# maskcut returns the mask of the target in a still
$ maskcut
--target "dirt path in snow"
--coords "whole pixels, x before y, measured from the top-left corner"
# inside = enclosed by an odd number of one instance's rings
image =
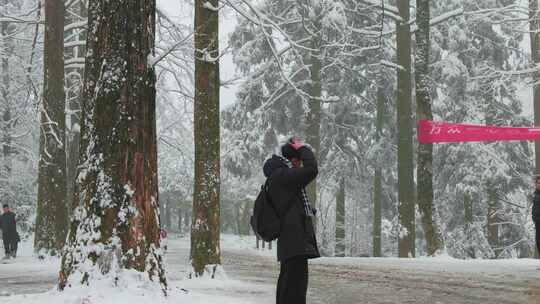
[[[487,274],[436,272],[408,270],[384,267],[346,266],[329,265],[315,261],[310,266],[309,304],[382,304],[395,303],[404,304],[408,303],[421,304],[456,304],[460,303],[475,304],[481,303],[492,304],[528,303],[540,304],[540,281],[532,278],[518,278],[512,275],[504,274],[491,275]],[[226,251],[224,255],[224,262],[231,276],[263,283],[274,284],[278,274],[278,266],[273,258],[246,255],[238,251]]]
[[[528,278],[519,278],[509,274],[489,274],[422,271],[376,266],[338,266],[326,264],[322,261],[314,261],[310,266],[310,284],[308,304],[381,304],[385,303],[444,304],[457,304],[461,303],[474,304],[498,304],[515,303],[540,304],[540,279]],[[229,250],[225,248],[223,254],[223,263],[228,274],[231,278],[257,284],[263,287],[250,294],[237,295],[243,298],[256,299],[255,304],[274,304],[274,288],[278,273],[278,264],[273,257],[253,255],[239,250]],[[16,264],[0,265],[0,304],[2,295],[45,292],[55,286],[57,268],[41,264],[29,257],[22,257]],[[185,241],[172,241],[166,258],[168,265],[168,275],[170,279],[177,280],[185,278],[189,270],[188,263],[189,250]]]

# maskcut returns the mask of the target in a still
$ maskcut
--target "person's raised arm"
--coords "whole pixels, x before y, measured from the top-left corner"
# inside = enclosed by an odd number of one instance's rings
[[[317,161],[313,152],[309,147],[297,141],[290,144],[298,153],[299,159],[303,163],[302,167],[289,168],[283,169],[282,173],[281,180],[285,185],[293,187],[305,187],[311,182],[315,179],[318,173],[318,168]]]

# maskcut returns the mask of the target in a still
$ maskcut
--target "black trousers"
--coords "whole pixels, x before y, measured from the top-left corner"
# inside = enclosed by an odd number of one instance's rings
[[[4,235],[3,239],[3,243],[5,251],[5,255],[7,256],[11,256],[15,257],[16,255],[18,244],[17,239],[16,237],[10,238],[12,237],[5,237]]]
[[[308,260],[304,257],[295,257],[282,262],[281,264],[280,273],[277,286],[276,300],[276,304],[306,304],[306,296],[308,285]]]
[[[540,256],[540,222],[535,222],[536,234],[535,236],[536,240],[536,244],[537,252]]]

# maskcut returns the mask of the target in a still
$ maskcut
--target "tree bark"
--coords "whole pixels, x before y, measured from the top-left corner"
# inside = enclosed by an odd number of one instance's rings
[[[322,63],[322,52],[321,48],[322,38],[318,35],[311,36],[311,46],[313,50],[309,56],[311,65],[310,67],[311,83],[309,92],[310,96],[306,121],[306,142],[311,145],[316,158],[319,162],[319,166],[321,166],[320,152],[321,132],[321,107],[322,85],[321,77]],[[316,208],[321,209],[318,205],[317,192],[318,194],[317,178],[308,185],[306,190],[310,204]],[[314,19],[312,22],[314,33],[320,33],[322,25],[321,25],[319,20]],[[314,228],[317,229],[318,215],[314,220]]]
[[[499,244],[499,226],[498,224],[499,220],[498,211],[500,207],[499,200],[499,195],[496,188],[498,188],[496,179],[492,176],[487,176],[485,179],[485,193],[487,194],[486,227],[487,233],[486,233],[488,242],[496,257],[501,250],[498,250]],[[495,119],[497,110],[495,98],[489,91],[491,84],[488,80],[482,82],[481,87],[482,91],[487,92],[484,97],[485,107],[485,121],[486,125],[495,125],[496,121]]]
[[[155,71],[149,59],[154,53],[155,21],[155,0],[117,0],[113,1],[89,1],[88,35],[86,44],[88,52],[86,59],[83,95],[79,168],[74,200],[78,205],[72,218],[70,232],[62,261],[59,283],[60,289],[73,284],[90,284],[101,276],[111,276],[115,281],[121,279],[119,269],[128,269],[147,274],[150,281],[158,283],[166,290],[166,281],[160,248],[160,229],[158,199],[155,85]]]
[[[530,37],[531,45],[531,61],[534,66],[540,64],[540,20],[538,0],[529,0]],[[534,82],[533,93],[534,121],[536,127],[540,126],[540,72],[533,73],[533,84]],[[540,176],[540,141],[535,141],[535,174]]]
[[[381,250],[381,239],[382,203],[382,163],[377,162],[374,176],[373,199],[373,257],[379,257],[382,255]],[[380,143],[384,121],[384,114],[385,98],[382,85],[380,83],[377,89],[377,105],[376,130],[375,139],[377,143]]]
[[[411,89],[411,42],[410,19],[410,0],[402,0],[398,2],[399,15],[403,21],[397,23],[397,61],[399,66],[398,71],[397,115],[398,137],[398,201],[399,223],[400,228],[399,235],[399,257],[415,257],[415,203],[412,132],[411,109],[412,104]]]
[[[416,91],[416,111],[418,120],[433,120],[430,92],[429,70],[430,56],[430,0],[416,0],[416,22],[417,26],[416,35],[415,85]],[[419,144],[417,152],[417,200],[427,247],[427,254],[431,256],[435,255],[441,248],[441,239],[435,222],[433,218],[433,144]]]
[[[220,251],[220,146],[220,124],[219,99],[220,95],[219,60],[219,36],[218,9],[219,5],[218,0],[195,0],[195,90],[194,113],[195,163],[193,207],[191,234],[191,259],[195,277],[203,276],[205,269],[209,271],[212,277],[217,265],[221,264]]]
[[[464,221],[465,225],[464,232],[467,244],[470,244],[472,239],[472,235],[473,213],[473,204],[470,193],[466,192],[463,197],[464,211]],[[467,247],[466,251],[470,258],[476,258],[474,248]]]
[[[335,235],[336,241],[335,250],[335,256],[341,257],[345,256],[346,247],[345,240],[346,242],[345,233],[345,182],[344,178],[342,178],[339,185],[339,189],[336,196],[336,214]]]
[[[540,62],[540,12],[538,4],[538,0],[529,0],[529,16],[530,24],[529,22],[531,49],[531,59],[533,66],[537,66]],[[533,73],[533,98],[534,120],[535,127],[540,127],[540,73],[538,72]],[[535,141],[535,175],[540,177],[540,141]],[[534,255],[537,259],[540,255],[536,246]]]
[[[164,227],[169,230],[172,230],[172,207],[171,209],[172,204],[172,200],[170,197],[170,199],[166,201],[165,211],[166,211],[164,222]]]
[[[2,165],[0,169],[0,179],[1,191],[3,196],[9,196],[11,191],[9,192],[12,168],[12,151],[11,147],[12,143],[11,104],[9,96],[10,94],[10,73],[9,58],[11,55],[11,49],[12,42],[10,38],[9,23],[8,21],[2,21],[0,24],[0,30],[2,37],[2,41],[4,54],[1,60],[2,83],[1,90],[2,118]],[[3,10],[7,10],[7,0],[2,0]]]
[[[253,207],[253,202],[251,201],[246,201],[244,204],[243,211],[242,215],[243,215],[242,223],[243,231],[243,235],[249,235],[251,231],[250,220],[251,215],[251,211]]]
[[[185,213],[184,220],[184,227],[183,232],[190,232],[191,226],[191,220],[192,216],[190,212],[191,209],[187,210],[186,208],[184,215]]]
[[[68,228],[68,222],[66,196],[66,161],[65,138],[65,102],[64,79],[64,14],[65,10],[63,1],[47,0],[45,4],[45,26],[46,24],[44,43],[44,85],[41,112],[40,137],[40,152],[38,182],[38,196],[35,232],[34,248],[36,252],[44,251],[53,255],[64,246]]]
[[[492,188],[496,187],[495,183],[489,181],[487,184],[488,199],[487,222],[487,238],[489,243],[495,254],[495,259],[500,252],[499,245],[499,237],[498,212],[499,208],[498,203],[498,196],[496,192],[497,191]]]
[[[177,209],[178,220],[177,223],[178,231],[179,233],[183,233],[183,227],[182,223],[183,215],[183,211],[180,207],[178,208]]]
[[[530,22],[529,24],[531,48],[531,61],[534,67],[540,64],[540,12],[538,2],[538,0],[529,0],[529,18]],[[537,72],[533,74],[533,97],[534,119],[535,128],[540,126],[540,73]],[[540,177],[540,141],[535,141],[535,175]],[[535,245],[535,257],[539,258],[539,253]]]
[[[80,133],[81,97],[83,82],[84,68],[77,64],[73,65],[65,65],[67,103],[68,113],[66,113],[66,122],[67,126],[66,139],[67,156],[66,175],[67,185],[66,194],[69,214],[71,214],[75,205],[73,201],[74,194],[75,180],[77,173],[77,168],[79,157]],[[85,45],[80,45],[76,42],[86,41],[86,27],[75,27],[70,31],[64,32],[65,42],[72,42],[75,46],[66,46],[64,57],[67,59],[75,59],[84,60],[86,53]],[[87,10],[82,0],[78,5],[70,8],[77,13],[66,16],[66,26],[87,19]]]

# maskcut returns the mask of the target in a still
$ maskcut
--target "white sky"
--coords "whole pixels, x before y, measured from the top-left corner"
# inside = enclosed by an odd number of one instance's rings
[[[157,0],[157,6],[170,16],[176,19],[185,19],[185,24],[193,24],[193,6],[185,4],[185,0]],[[236,15],[228,9],[222,9],[220,12],[220,49],[223,50],[227,48],[229,34],[233,31],[236,24]],[[234,78],[236,69],[232,60],[232,56],[229,52],[221,58],[220,65],[220,74],[222,81],[226,81],[230,79]],[[227,88],[223,87],[221,88],[220,101],[220,108],[222,109],[236,102],[236,97],[237,85],[234,85]]]

